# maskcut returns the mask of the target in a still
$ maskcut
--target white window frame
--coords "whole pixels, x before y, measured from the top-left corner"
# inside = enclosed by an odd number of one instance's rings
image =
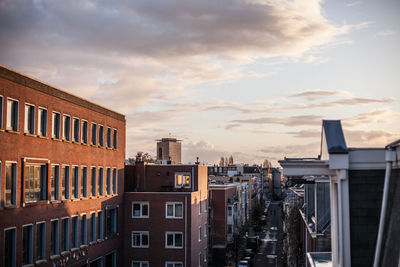
[[[67,141],[71,141],[72,137],[71,130],[72,127],[71,126],[72,119],[71,121],[71,115],[67,114],[63,114],[62,119],[63,130],[62,131],[62,139]],[[70,122],[69,123],[69,140],[66,139],[65,132],[65,123],[66,117],[69,117]]]
[[[133,230],[131,233],[131,247],[134,248],[149,248],[150,239],[149,235],[149,231],[137,231]],[[138,246],[134,246],[134,234],[140,234],[140,245]],[[143,245],[142,242],[142,236],[145,236],[143,235],[147,235],[147,239],[148,243],[147,245]]]
[[[183,211],[184,205],[183,207],[183,202],[166,202],[165,209],[165,218],[170,219],[182,219],[183,217]],[[176,205],[182,205],[182,215],[181,217],[177,217],[176,214]],[[168,216],[168,205],[173,205],[173,216]]]
[[[171,232],[167,231],[169,232],[165,232],[165,248],[170,248],[179,249],[183,248],[184,243],[183,236],[183,232]],[[182,246],[176,246],[175,243],[175,235],[176,235],[179,234],[182,236]],[[168,246],[168,235],[172,235],[171,234],[174,236],[173,241],[174,244],[172,246]]]
[[[95,146],[99,145],[97,143],[98,134],[97,123],[93,122],[91,122],[91,126],[90,131],[91,132],[90,137],[90,144],[94,146]],[[93,126],[95,126],[96,132],[95,137],[94,135],[95,139],[94,141],[93,139]]]
[[[132,204],[132,218],[149,218],[150,210],[150,203],[147,201],[133,201]],[[140,206],[140,212],[139,210],[140,215],[139,216],[135,216],[134,213],[134,204],[139,204]],[[148,207],[148,213],[147,215],[143,215],[143,205],[147,205]]]
[[[200,225],[198,228],[198,241],[201,242],[201,236],[202,238],[201,229],[202,228]]]
[[[72,125],[71,130],[72,128],[71,141],[74,142],[75,142],[75,143],[80,141],[80,132],[81,122],[80,118],[76,117],[72,117]],[[79,128],[77,134],[78,134],[77,139],[76,141],[75,138],[75,130],[76,132],[75,125],[75,120],[79,121],[78,122]]]
[[[192,176],[190,172],[176,172],[174,175],[174,184],[175,188],[190,188],[191,186],[191,184]],[[183,175],[181,176],[188,175],[189,177],[189,183],[188,185],[184,185],[183,182],[181,185],[177,185],[177,176],[180,176],[178,175]]]
[[[18,132],[19,126],[19,108],[20,110],[19,100],[8,97],[7,98],[6,109],[7,113],[6,120],[6,129],[9,130],[14,131],[12,123],[12,116],[10,119],[10,126],[8,125],[9,117],[8,102],[9,100],[14,101],[18,103],[18,107],[17,112],[18,112],[17,117],[16,128],[16,132]]]
[[[131,265],[133,267],[133,264],[140,264],[140,267],[144,266],[142,265],[144,264],[148,264],[145,266],[149,266],[149,262],[148,261],[144,261],[132,260]]]
[[[80,138],[82,144],[86,144],[87,145],[89,142],[88,138],[89,132],[89,124],[87,120],[83,119],[81,119],[81,123]],[[86,134],[86,143],[84,141],[84,127],[83,127],[85,122],[87,123]]]
[[[35,107],[37,107],[33,104],[27,103],[25,103],[24,110],[24,133],[31,134],[35,134]],[[32,127],[33,129],[32,131],[33,133],[30,132],[29,125],[29,116],[26,116],[30,114],[28,113],[27,115],[27,106],[32,107],[33,107],[33,123]]]
[[[61,130],[62,129],[61,124],[62,124],[61,119],[61,113],[56,111],[53,111],[52,114],[52,132],[51,136],[53,139],[61,139],[62,135]],[[54,116],[55,114],[59,114],[60,118],[59,127],[58,132],[59,130],[59,137],[57,138],[55,135],[55,126],[56,128],[55,122],[55,118]]]
[[[48,109],[44,107],[40,106],[38,106],[37,118],[38,122],[38,127],[37,134],[40,136],[45,137],[47,136],[48,128]],[[42,131],[42,126],[44,123],[44,122],[40,113],[41,109],[43,112],[45,109],[46,113],[46,128],[44,134]]]

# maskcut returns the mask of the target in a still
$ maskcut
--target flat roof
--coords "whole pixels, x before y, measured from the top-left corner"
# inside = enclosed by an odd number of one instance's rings
[[[94,111],[121,121],[125,121],[125,115],[114,111],[82,98],[47,84],[41,81],[20,73],[12,69],[2,65],[0,65],[0,77],[16,83],[33,89],[55,97],[86,108]]]

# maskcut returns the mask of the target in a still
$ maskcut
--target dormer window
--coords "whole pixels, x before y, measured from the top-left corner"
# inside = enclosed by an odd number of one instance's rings
[[[190,187],[191,174],[189,173],[175,173],[175,187],[180,188],[186,187],[184,188]]]

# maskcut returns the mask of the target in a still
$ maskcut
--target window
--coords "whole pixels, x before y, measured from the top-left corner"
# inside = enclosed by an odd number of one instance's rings
[[[166,248],[182,248],[183,246],[183,236],[182,232],[166,232]]]
[[[87,218],[86,214],[83,214],[81,217],[81,230],[80,234],[81,240],[81,245],[86,245],[87,243]]]
[[[63,218],[61,222],[61,251],[68,251],[69,249],[69,218]]]
[[[103,125],[99,125],[99,146],[103,147],[104,145],[104,127]]]
[[[183,218],[183,203],[181,202],[167,202],[166,205],[166,218]]]
[[[97,144],[96,140],[97,142],[97,137],[96,139],[97,133],[97,125],[96,123],[92,123],[91,134],[92,134],[91,137],[91,143],[92,145],[96,145]]]
[[[191,176],[190,173],[175,173],[175,187],[190,187],[190,180]]]
[[[149,216],[149,202],[132,202],[132,217],[135,218],[148,218]]]
[[[183,263],[181,262],[166,262],[165,265],[165,267],[183,267]]]
[[[233,225],[229,224],[227,226],[227,232],[228,234],[232,234],[233,230],[232,232],[232,226]]]
[[[36,256],[37,260],[44,260],[46,257],[46,224],[45,222],[41,222],[36,224]]]
[[[101,167],[99,167],[99,176],[98,187],[98,191],[100,196],[103,196],[103,168]]]
[[[108,127],[107,130],[107,138],[106,136],[107,146],[109,148],[111,148],[111,128]]]
[[[13,228],[9,229],[5,229],[4,234],[4,266],[7,267],[15,267],[16,265],[16,228]]]
[[[0,129],[4,128],[3,127],[3,98],[4,97],[0,96]]]
[[[57,220],[52,220],[51,223],[51,255],[58,255],[59,253],[59,221]]]
[[[77,166],[73,166],[72,169],[72,193],[71,193],[73,198],[77,198],[80,196],[78,195],[79,189],[79,167]]]
[[[149,246],[149,232],[147,231],[132,231],[132,247],[135,248],[139,248],[137,247],[144,248],[148,248]]]
[[[96,196],[96,167],[92,167],[91,170],[91,196]]]
[[[70,141],[70,136],[71,120],[69,115],[64,115],[63,118],[63,139],[67,141]]]
[[[149,266],[149,262],[147,261],[132,261],[132,267],[147,267]]]
[[[92,242],[96,241],[96,213],[91,213],[90,224],[90,242]]]
[[[204,212],[207,212],[207,199],[205,199],[204,202]]]
[[[109,168],[106,168],[106,194],[109,195],[111,194],[111,168],[107,167]]]
[[[26,225],[28,226],[23,226],[22,230],[23,234],[22,243],[22,264],[24,265],[33,263],[33,226],[31,225]]]
[[[38,112],[38,135],[41,136],[47,136],[47,110],[44,108],[39,107]]]
[[[113,175],[112,184],[113,194],[117,194],[117,169],[115,168],[113,168]]]
[[[85,165],[83,168],[82,166],[82,170],[81,185],[81,197],[86,198],[87,196],[87,168]]]
[[[52,137],[56,139],[60,139],[60,113],[56,112],[53,112],[53,121],[52,128]]]
[[[37,164],[26,164],[25,167],[25,202],[34,202],[47,199],[47,165],[45,164],[41,165]]]
[[[73,118],[73,141],[75,142],[79,142],[79,131],[80,123],[79,118]]]
[[[205,264],[207,261],[207,257],[208,253],[207,248],[204,248],[204,260]]]
[[[201,253],[199,253],[198,256],[198,266],[201,267]]]
[[[52,165],[51,168],[51,200],[59,200],[59,166],[57,165]]]
[[[14,131],[18,131],[18,102],[17,100],[9,99],[7,101],[7,114],[6,129]]]
[[[99,239],[103,239],[103,211],[98,211],[97,218],[97,238]]]
[[[83,120],[82,121],[82,133],[81,137],[82,139],[82,143],[87,144],[88,142],[88,122]]]
[[[5,197],[5,206],[17,205],[16,204],[16,198],[17,178],[17,164],[15,163],[8,163],[6,162],[5,166],[6,176]]]
[[[207,237],[207,231],[208,225],[206,224],[208,223],[204,224],[204,237]]]
[[[117,208],[111,208],[106,210],[106,232],[107,236],[117,233]]]
[[[33,105],[29,104],[25,104],[25,110],[24,127],[24,131],[25,133],[34,134],[34,128],[35,120],[34,122],[35,114],[35,108]]]
[[[117,130],[115,129],[112,131],[114,132],[113,135],[113,148],[116,149],[117,149]]]
[[[110,253],[105,256],[105,266],[108,267],[115,267],[117,266],[116,259],[116,252],[114,251]]]
[[[199,216],[201,213],[201,200],[199,200],[198,211]]]
[[[232,216],[232,206],[228,206],[228,216]]]
[[[61,186],[62,198],[64,200],[69,199],[69,175],[70,177],[69,170],[69,166],[62,166],[62,182]]]
[[[78,216],[73,216],[71,219],[71,248],[77,248],[78,246]]]
[[[201,239],[201,225],[198,229],[198,240],[200,243]]]

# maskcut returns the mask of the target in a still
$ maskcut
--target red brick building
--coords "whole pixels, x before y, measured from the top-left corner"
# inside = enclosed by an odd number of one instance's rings
[[[199,165],[155,165],[138,162],[134,165],[126,166],[124,205],[124,250],[125,254],[124,266],[143,266],[187,267],[208,266],[208,254],[207,245],[208,241],[207,206],[208,195],[207,174],[207,167]]]
[[[122,204],[124,188],[125,128],[125,116],[1,66],[0,67],[0,241],[0,266],[77,266],[122,266],[123,262],[121,233],[122,229]]]

